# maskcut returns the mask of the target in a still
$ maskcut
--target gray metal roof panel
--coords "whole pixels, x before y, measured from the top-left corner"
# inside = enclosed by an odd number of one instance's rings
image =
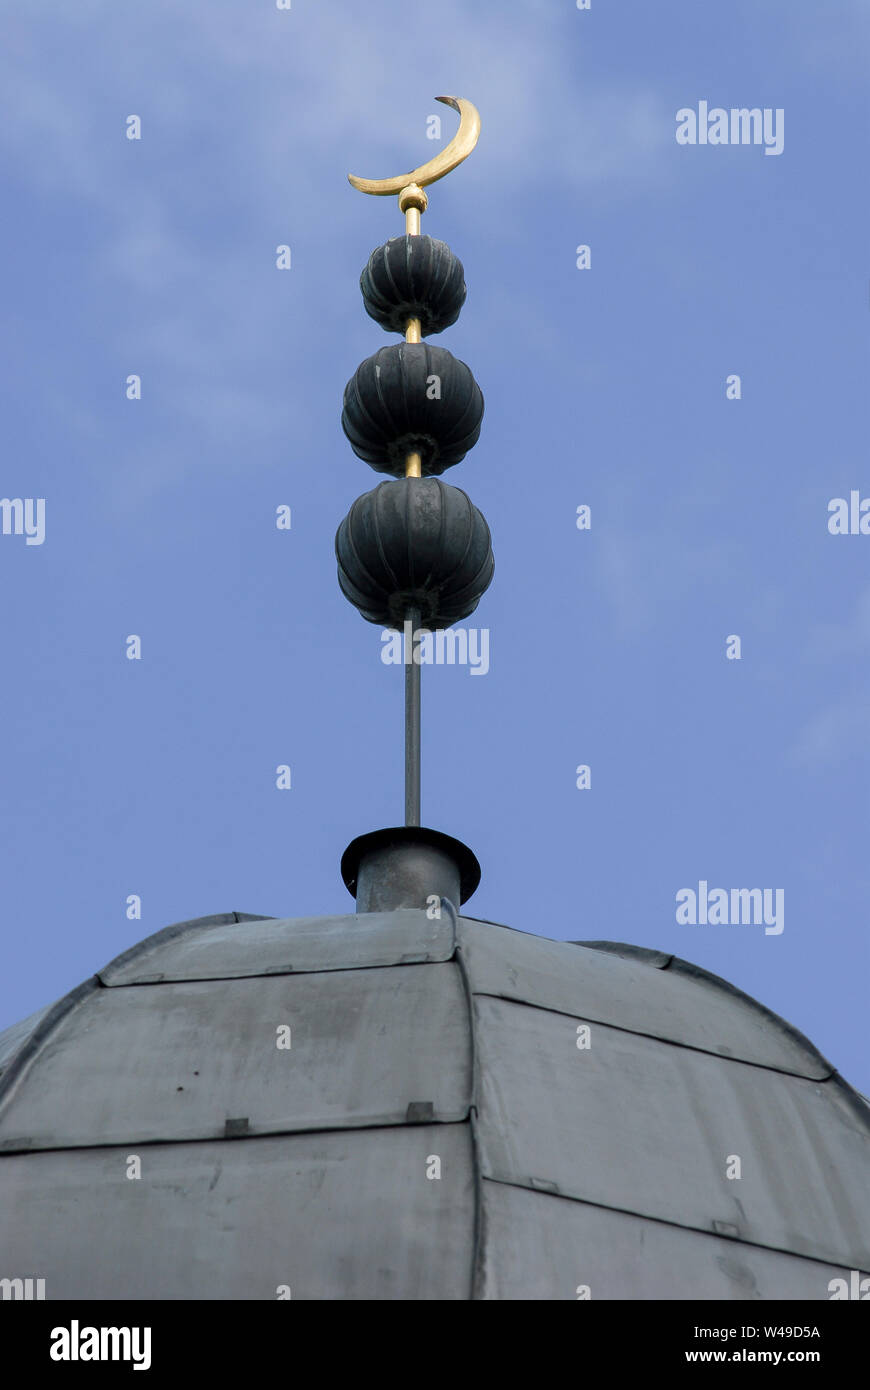
[[[522,1001],[721,1055],[820,1080],[834,1070],[811,1043],[786,1022],[723,980],[673,957],[666,958],[666,968],[657,963],[662,953],[650,952],[651,962],[638,955],[625,955],[619,943],[611,943],[619,950],[552,940],[463,918],[459,920],[459,938],[473,992]]]
[[[0,1071],[0,1110],[5,1098],[9,1095],[28,1066],[58,1025],[88,996],[98,991],[100,987],[96,977],[92,977],[40,1011],[35,1022],[17,1041],[14,1049],[10,1051],[5,1064]]]
[[[12,1025],[0,1033],[0,1076],[16,1055],[24,1046],[35,1031],[37,1026],[49,1011],[52,1006],[47,1004],[27,1017]]]
[[[475,997],[475,1036],[481,1164],[484,1175],[673,1223],[855,1268],[870,1266],[870,1209],[865,1196],[870,1166],[870,1128],[862,1122],[855,1095],[837,1078],[821,1083],[769,1071],[594,1023],[589,1050],[578,1050],[574,1018],[494,997]],[[741,1157],[742,1178],[729,1181],[724,1174],[729,1154]]]
[[[2,1274],[46,1278],[46,1300],[276,1300],[278,1285],[290,1286],[292,1300],[466,1300],[470,1295],[474,1212],[468,1123],[150,1146],[141,1149],[141,1179],[127,1178],[130,1147],[0,1156]],[[427,1179],[427,1160],[434,1154],[441,1159],[441,1179]]]
[[[628,943],[600,940],[588,940],[586,941],[573,941],[571,944],[606,952],[619,956],[628,960],[636,960],[656,968],[666,968],[673,959],[673,954],[650,948],[642,947]]]
[[[350,969],[448,960],[454,951],[453,928],[449,916],[430,920],[424,910],[405,909],[393,912],[293,919],[247,918],[238,922],[239,913],[181,923],[155,934],[115,959],[99,972],[101,983],[110,986],[189,980],[205,980]]]
[[[409,1105],[431,1105],[434,1120],[455,1121],[467,1116],[470,1094],[470,1032],[467,1001],[455,963],[293,976],[173,983],[154,986],[88,990],[71,1009],[66,1010],[0,1102],[0,1147],[2,1151],[222,1137],[228,1120],[244,1118],[251,1134],[406,1122]],[[278,1026],[290,1025],[290,1049],[277,1047]]]
[[[604,1208],[486,1180],[483,1184],[483,1228],[486,1233],[478,1295],[482,1299],[535,1300],[576,1300],[584,1285],[591,1300],[829,1300],[831,1279],[850,1277],[850,1269],[773,1251]]]

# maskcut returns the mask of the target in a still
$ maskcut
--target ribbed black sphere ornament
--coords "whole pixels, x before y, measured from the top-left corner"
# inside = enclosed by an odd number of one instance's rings
[[[419,318],[423,337],[438,333],[456,321],[466,297],[463,265],[444,242],[423,234],[393,237],[373,252],[360,278],[360,285],[366,310],[385,330],[404,334],[409,317]]]
[[[410,607],[420,611],[419,627],[431,630],[448,627],[473,613],[490,583],[495,567],[487,521],[464,492],[437,479],[404,478],[394,482],[385,482],[358,498],[339,527],[336,538],[339,583],[345,595],[369,622],[400,629]]]
[[[408,453],[419,452],[423,476],[437,475],[460,461],[479,438],[484,408],[483,396],[468,366],[445,349],[426,343],[405,343],[386,346],[362,363],[345,388],[342,427],[355,453],[379,472],[389,473],[400,479],[405,473]]]

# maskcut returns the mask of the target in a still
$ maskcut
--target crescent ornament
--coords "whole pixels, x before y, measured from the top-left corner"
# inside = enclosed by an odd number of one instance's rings
[[[439,180],[449,173],[468,157],[477,143],[480,131],[480,118],[477,108],[467,99],[450,96],[440,96],[435,99],[454,108],[460,115],[459,129],[447,146],[431,159],[409,173],[385,179],[368,179],[349,174],[348,178],[353,187],[365,193],[377,196],[397,195],[410,185],[415,184],[420,188]]]

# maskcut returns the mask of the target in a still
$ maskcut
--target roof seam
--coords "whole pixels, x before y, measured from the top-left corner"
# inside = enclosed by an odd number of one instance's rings
[[[481,919],[466,918],[467,921],[498,928],[553,944],[565,944],[595,951],[614,960],[620,960],[627,964],[639,964],[662,972],[669,971],[696,984],[703,982],[719,990],[732,999],[737,999],[786,1034],[799,1046],[817,1059],[818,1063],[830,1076],[836,1070],[828,1059],[822,1055],[809,1038],[787,1020],[726,979],[673,953],[667,953],[644,947],[632,947],[630,943],[616,942],[600,942],[590,943],[577,940],[557,940],[534,933],[526,933]],[[644,959],[642,953],[653,955],[669,955],[664,964],[656,964]],[[619,951],[609,947],[627,947],[632,954],[623,956]]]
[[[832,1078],[837,1073],[835,1068],[821,1078],[764,1063],[725,1054],[674,1039],[649,1033],[587,1014],[581,1015],[548,1005],[540,1004],[514,996],[475,988],[474,995],[497,999],[565,1017],[591,1022],[633,1036],[643,1037],[666,1046],[671,1046],[713,1057],[724,1062],[736,1063],[819,1084]]]
[[[261,1132],[247,1132],[243,1135],[227,1137],[224,1133],[186,1136],[181,1138],[128,1138],[101,1143],[67,1144],[52,1146],[31,1146],[26,1148],[0,1147],[0,1160],[23,1155],[90,1152],[121,1149],[134,1144],[141,1147],[176,1146],[191,1144],[224,1143],[235,1144],[254,1141],[366,1130],[391,1130],[395,1129],[443,1127],[468,1124],[471,1106],[466,1106],[462,1114],[440,1119],[436,1116],[423,1122],[405,1120],[369,1120],[359,1124],[326,1124],[296,1129],[278,1129]]]
[[[517,1180],[483,1173],[483,1181],[529,1192],[535,1195],[565,1200],[604,1211],[611,1211],[638,1219],[651,1221],[671,1228],[686,1231],[694,1235],[760,1250],[776,1253],[818,1264],[843,1269],[855,1267],[851,1256],[846,1259],[817,1256],[757,1241],[750,1241],[741,1236],[728,1236],[696,1226],[687,1225],[662,1217],[638,1211],[632,1208],[624,1208],[579,1197],[564,1191],[552,1191],[545,1188],[538,1188]]]
[[[5,1104],[10,1097],[19,1079],[24,1075],[41,1051],[43,1046],[58,1026],[88,995],[97,991],[100,985],[97,976],[91,976],[59,999],[50,1007],[10,1059],[5,1069],[0,1074],[0,1118]]]
[[[150,950],[169,941],[175,940],[188,932],[192,933],[219,926],[237,925],[250,921],[278,921],[283,919],[273,918],[241,913],[235,909],[226,912],[209,914],[195,919],[185,919],[179,922],[170,924],[136,943],[114,957],[96,974],[100,975],[113,967],[120,968],[121,963],[125,964],[143,955]]]
[[[829,1060],[821,1054],[809,1038],[787,1020],[725,978],[674,954],[664,968],[671,970],[675,974],[693,981],[701,980],[707,982],[730,998],[742,1001],[753,1010],[785,1033],[802,1047],[816,1056],[820,1064],[831,1073],[835,1070]]]
[[[98,976],[100,983],[109,989],[150,988],[166,985],[211,984],[239,980],[264,979],[345,973],[362,970],[388,969],[413,966],[449,963],[453,955],[452,950],[449,955],[429,957],[416,960],[391,960],[365,964],[340,965],[307,969],[283,968],[252,973],[202,976],[164,977],[159,979],[122,981],[115,983],[107,983]]]
[[[480,1301],[480,1291],[484,1274],[486,1234],[482,1182],[483,1178],[480,1136],[478,1130],[480,1072],[479,1067],[480,1048],[478,1044],[474,992],[460,939],[458,914],[449,899],[441,898],[442,903],[449,909],[455,942],[454,956],[462,981],[468,1010],[471,1066],[471,1089],[469,1111],[474,1207],[470,1301]]]

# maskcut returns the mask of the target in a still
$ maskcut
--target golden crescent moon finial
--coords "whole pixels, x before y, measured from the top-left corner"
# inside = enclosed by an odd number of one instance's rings
[[[435,99],[454,108],[460,114],[460,124],[457,133],[444,149],[424,164],[409,173],[391,178],[374,180],[348,174],[349,182],[360,191],[377,196],[398,194],[410,184],[415,184],[422,188],[442,178],[467,158],[476,145],[480,131],[480,117],[477,109],[469,100],[448,96],[440,96]]]

